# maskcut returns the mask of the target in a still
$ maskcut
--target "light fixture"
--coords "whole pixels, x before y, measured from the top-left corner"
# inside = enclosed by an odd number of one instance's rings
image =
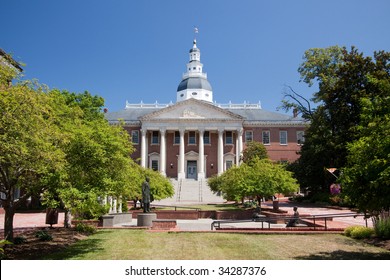
[[[171,170],[173,167],[173,163],[170,163]]]
[[[211,164],[211,169],[215,168],[214,167],[214,164],[212,162]]]

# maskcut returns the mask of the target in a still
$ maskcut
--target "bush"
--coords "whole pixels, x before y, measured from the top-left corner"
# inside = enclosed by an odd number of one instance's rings
[[[78,223],[75,227],[76,231],[83,233],[86,233],[91,234],[95,233],[97,229],[93,226],[83,223]]]
[[[375,232],[378,237],[385,239],[390,239],[390,218],[388,217],[383,219],[378,220],[376,224],[375,225]]]
[[[355,239],[359,239],[370,238],[375,232],[373,228],[370,228],[362,226],[350,226],[345,229],[344,232],[345,235],[351,237]]]
[[[52,235],[45,230],[40,230],[35,233],[35,237],[39,239],[41,241],[51,241],[53,239]]]
[[[27,242],[27,238],[25,236],[21,235],[22,236],[18,236],[14,238],[13,243],[16,244],[22,244]]]
[[[358,227],[359,226],[350,226],[344,229],[344,235],[349,236],[347,237],[351,237],[351,233],[354,229]]]

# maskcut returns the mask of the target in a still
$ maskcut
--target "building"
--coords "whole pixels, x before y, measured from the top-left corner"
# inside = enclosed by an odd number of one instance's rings
[[[198,180],[222,173],[233,165],[239,165],[242,152],[249,141],[259,141],[265,145],[272,161],[292,162],[297,159],[301,144],[304,140],[304,133],[306,125],[303,119],[296,115],[292,116],[263,110],[260,104],[217,104],[213,102],[213,91],[205,73],[203,73],[203,65],[200,60],[200,52],[195,39],[189,53],[189,60],[187,68],[177,89],[177,96],[176,103],[166,104],[130,104],[126,102],[126,108],[117,112],[106,112],[106,118],[112,124],[123,122],[125,128],[129,133],[136,150],[132,157],[140,162],[143,167],[148,167],[159,171],[168,177],[180,179],[194,179]]]
[[[13,59],[12,56],[7,53],[2,49],[0,47],[0,70],[4,67],[7,68],[16,75],[18,73],[22,72],[23,70],[20,64]],[[5,78],[6,78],[5,82],[7,82],[11,86],[13,75],[6,75]],[[0,71],[0,75],[0,79],[5,77],[1,77],[4,73],[4,72]]]

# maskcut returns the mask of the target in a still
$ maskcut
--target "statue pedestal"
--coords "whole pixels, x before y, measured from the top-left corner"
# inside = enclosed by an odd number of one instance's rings
[[[137,226],[141,226],[150,227],[152,226],[152,221],[157,219],[157,214],[155,213],[139,213],[137,216]]]

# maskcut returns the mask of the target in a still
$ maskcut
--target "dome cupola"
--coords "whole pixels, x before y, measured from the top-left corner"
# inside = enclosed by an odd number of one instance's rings
[[[193,42],[193,46],[189,52],[189,63],[187,63],[187,72],[183,74],[182,79],[177,89],[177,102],[193,98],[210,102],[213,102],[212,92],[212,88],[207,78],[207,74],[203,72],[203,65],[200,61],[200,51],[196,44],[196,38]]]

